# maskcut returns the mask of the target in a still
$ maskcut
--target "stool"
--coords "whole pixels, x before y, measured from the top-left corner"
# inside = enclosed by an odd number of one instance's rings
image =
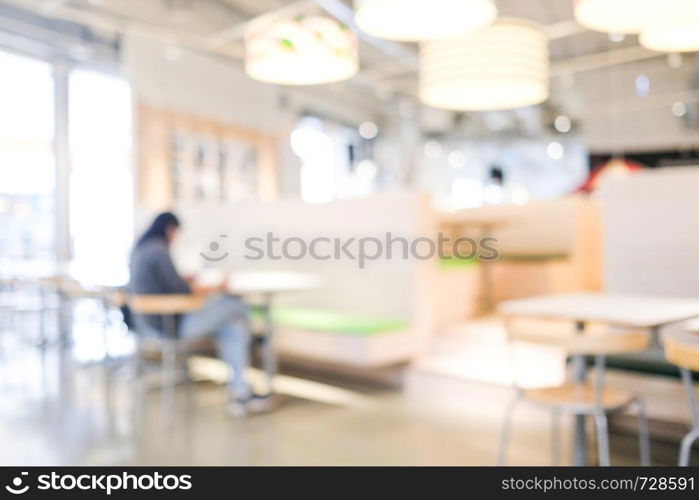
[[[166,295],[130,295],[127,300],[129,307],[135,314],[160,316],[163,328],[162,335],[154,338],[151,335],[150,340],[158,346],[161,354],[161,387],[163,410],[167,424],[171,426],[173,419],[174,396],[177,372],[177,355],[187,356],[192,351],[192,344],[179,338],[177,330],[176,315],[189,313],[201,309],[204,303],[204,297],[196,295],[178,294],[168,294]],[[145,333],[140,331],[137,326],[137,360],[140,359]],[[137,373],[140,373],[140,362],[137,361]]]
[[[692,373],[699,371],[699,334],[687,332],[667,333],[663,339],[666,359],[679,368],[689,404],[692,429],[682,440],[679,459],[679,466],[688,466],[690,461],[690,454],[693,443],[699,438],[699,411],[693,382]]]
[[[508,338],[510,342],[518,341],[558,347],[564,350],[570,355],[586,356],[595,355],[595,380],[591,382],[571,382],[555,387],[528,389],[519,388],[513,379],[517,394],[508,405],[503,425],[498,456],[498,464],[502,465],[505,461],[513,413],[518,402],[525,400],[552,412],[552,432],[551,451],[553,464],[557,465],[559,458],[559,432],[558,417],[562,414],[591,416],[596,424],[599,465],[610,466],[607,420],[607,415],[624,410],[634,404],[638,407],[639,421],[638,433],[641,465],[650,465],[650,446],[648,426],[644,403],[638,395],[604,387],[605,358],[606,354],[642,351],[649,345],[650,337],[649,333],[632,331],[597,335],[566,335],[556,336],[517,332],[508,327]]]

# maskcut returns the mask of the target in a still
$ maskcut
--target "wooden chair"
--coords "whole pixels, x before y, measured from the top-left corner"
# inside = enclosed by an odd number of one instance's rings
[[[689,404],[692,428],[682,441],[680,451],[679,466],[689,466],[692,445],[699,437],[699,412],[696,393],[694,388],[692,372],[699,372],[699,334],[687,332],[678,332],[676,333],[666,334],[663,338],[666,359],[679,367],[683,383],[686,391]]]
[[[172,424],[173,414],[175,386],[177,381],[178,357],[184,357],[191,352],[192,345],[180,339],[177,331],[176,316],[182,314],[193,312],[202,308],[205,298],[201,296],[180,294],[172,294],[168,295],[131,295],[127,297],[127,304],[133,313],[141,315],[155,315],[161,318],[163,331],[156,337],[136,328],[137,340],[137,351],[136,355],[137,365],[136,372],[140,376],[141,368],[140,359],[146,340],[158,346],[161,354],[161,388],[163,409],[168,425]]]
[[[568,355],[587,356],[595,356],[594,375],[594,381],[578,382],[568,382],[556,387],[528,389],[518,387],[514,376],[513,381],[517,394],[508,405],[503,425],[497,464],[503,465],[505,461],[513,413],[518,402],[524,400],[546,409],[552,413],[552,429],[551,452],[553,465],[557,465],[560,457],[559,444],[559,418],[561,414],[590,416],[594,419],[597,431],[597,440],[599,464],[603,466],[610,465],[607,419],[608,414],[622,411],[635,404],[638,410],[639,420],[639,445],[641,465],[650,465],[650,447],[648,426],[644,403],[638,395],[611,388],[604,387],[605,358],[606,354],[635,352],[643,350],[649,345],[650,335],[646,332],[631,331],[596,335],[543,335],[515,331],[508,325],[509,342],[525,342],[562,348]]]

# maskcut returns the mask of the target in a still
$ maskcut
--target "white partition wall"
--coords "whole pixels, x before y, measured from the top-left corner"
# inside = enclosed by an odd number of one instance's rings
[[[307,254],[301,259],[266,255],[257,261],[248,257],[259,253],[246,247],[246,241],[252,238],[265,239],[264,244],[257,240],[249,244],[267,251],[267,233],[280,240],[272,245],[278,254],[284,241],[288,240],[288,254],[294,257],[299,251],[299,243],[289,241],[298,237],[307,244],[315,238],[339,239],[344,242],[355,239],[347,248],[356,254],[358,239],[371,237],[384,240],[389,232],[394,236],[412,239],[428,233],[427,202],[419,194],[402,192],[357,199],[340,200],[324,204],[310,204],[295,200],[284,200],[273,203],[252,203],[180,206],[176,208],[183,221],[183,231],[176,249],[177,260],[184,271],[206,266],[232,272],[243,270],[309,272],[320,276],[322,287],[315,291],[284,296],[280,300],[289,305],[321,307],[371,316],[409,318],[413,312],[416,275],[424,262],[397,257],[401,245],[395,244],[394,257],[366,261],[362,270],[359,262],[344,255],[326,260],[316,259]],[[219,263],[209,263],[199,255],[201,251],[217,257],[226,252],[231,254]],[[331,244],[321,241],[316,249],[324,257],[331,249]],[[219,252],[211,252],[208,247],[212,241],[220,244]]]
[[[699,167],[677,167],[647,171],[624,179],[610,179],[602,186],[601,195],[603,207],[604,241],[604,285],[606,290],[617,292],[661,294],[692,297],[699,297]]]
[[[174,248],[175,257],[182,272],[191,272],[208,268],[224,272],[249,271],[280,271],[313,273],[321,282],[316,290],[281,294],[275,300],[278,305],[331,311],[363,317],[405,322],[406,327],[397,334],[366,337],[317,332],[283,330],[278,346],[282,353],[357,366],[378,366],[411,360],[423,353],[441,317],[436,311],[435,279],[437,266],[434,258],[423,260],[402,256],[403,243],[396,242],[392,245],[393,257],[388,257],[386,238],[404,238],[407,243],[435,234],[432,213],[426,197],[418,193],[397,192],[361,198],[340,200],[325,204],[309,204],[294,199],[268,203],[250,203],[178,206],[176,210],[182,221],[182,233]],[[381,257],[360,263],[358,252],[360,238],[374,238],[383,244]],[[301,247],[318,238],[327,238],[316,248],[323,258],[315,258],[308,253],[302,258],[295,258]],[[354,258],[344,255],[324,257],[334,253],[335,240],[345,244]],[[268,253],[268,234],[274,237],[274,256]],[[215,258],[228,254],[219,262],[208,262],[201,253]],[[281,255],[284,240],[288,242],[286,255]],[[259,249],[266,254],[257,260],[249,258],[260,254]],[[257,238],[254,242],[255,250],[251,250],[250,238]],[[368,248],[373,255],[376,247],[373,242]]]

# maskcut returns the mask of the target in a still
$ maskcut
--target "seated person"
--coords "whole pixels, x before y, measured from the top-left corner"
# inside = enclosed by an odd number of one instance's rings
[[[144,294],[212,294],[201,310],[175,317],[179,338],[192,340],[211,337],[216,339],[221,357],[229,364],[233,375],[229,383],[231,402],[229,408],[232,414],[239,416],[268,409],[269,401],[265,398],[254,395],[244,377],[244,373],[249,364],[249,349],[250,339],[247,308],[239,298],[225,293],[224,287],[203,287],[196,284],[193,279],[183,279],[176,270],[170,256],[170,246],[180,227],[179,219],[172,213],[166,212],[157,216],[150,226],[138,240],[131,253],[129,293],[137,295]],[[161,317],[157,315],[134,315],[138,331],[163,335]]]

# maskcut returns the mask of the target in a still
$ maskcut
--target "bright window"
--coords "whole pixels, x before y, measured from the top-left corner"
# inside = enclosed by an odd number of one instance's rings
[[[133,234],[132,217],[133,196],[131,162],[131,102],[130,91],[127,81],[119,77],[88,70],[79,69],[71,72],[69,86],[69,129],[71,164],[70,191],[70,227],[76,272],[88,274],[101,282],[119,283],[127,279],[127,262]]]
[[[0,51],[0,136],[0,253],[3,257],[24,258],[39,258],[52,256],[54,246],[54,210],[55,168],[53,151],[54,109],[53,97],[54,91],[52,68],[48,63]]]

